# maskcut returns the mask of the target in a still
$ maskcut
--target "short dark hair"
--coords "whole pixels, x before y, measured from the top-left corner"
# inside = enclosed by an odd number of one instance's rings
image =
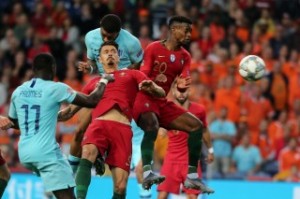
[[[119,45],[114,41],[105,41],[107,42],[103,42],[100,47],[99,52],[100,54],[102,49],[104,46],[113,46],[118,50]]]
[[[174,16],[170,18],[169,21],[168,26],[170,27],[175,23],[183,23],[192,24],[192,22],[189,18],[182,16]]]
[[[115,33],[120,32],[121,28],[121,20],[117,15],[113,14],[107,14],[109,15],[105,15],[100,22],[100,27],[102,28],[109,33]]]
[[[40,71],[51,72],[53,71],[52,67],[56,65],[56,62],[54,58],[51,54],[43,53],[41,53],[36,56],[33,61],[33,71],[36,72]]]

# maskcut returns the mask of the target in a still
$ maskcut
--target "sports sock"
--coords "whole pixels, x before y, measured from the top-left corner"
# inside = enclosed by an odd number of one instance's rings
[[[91,174],[92,162],[86,159],[81,159],[79,164],[78,171],[76,177],[76,188],[77,198],[83,199],[86,198],[87,193],[89,185],[91,181]]]
[[[119,194],[115,192],[114,193],[114,194],[112,198],[113,199],[125,199],[126,198],[126,194],[125,193],[123,194]]]
[[[80,160],[80,158],[72,155],[70,154],[68,157],[68,161],[73,171],[73,174],[76,174],[79,164]]]
[[[154,143],[156,139],[157,135],[157,132],[146,132],[145,130],[144,135],[144,137],[141,144],[142,159],[143,165],[150,165],[152,161],[154,147]]]
[[[141,198],[146,199],[150,198],[149,199],[151,198],[151,190],[147,190],[142,187],[142,184],[138,184],[139,192],[140,199]]]
[[[0,178],[0,197],[1,199],[7,185],[8,181],[5,180]]]
[[[188,169],[188,173],[187,177],[191,179],[195,179],[199,177],[197,171],[197,167],[191,166],[189,166]]]
[[[191,132],[189,135],[188,141],[189,157],[189,165],[190,167],[194,167],[196,171],[195,172],[197,175],[198,160],[199,162],[201,152],[202,144],[202,130],[200,129],[194,132]],[[191,169],[191,171],[194,171],[194,169]],[[190,169],[189,170],[190,172]]]
[[[143,166],[143,178],[145,178],[151,173],[152,169],[151,170],[151,165],[147,165]]]

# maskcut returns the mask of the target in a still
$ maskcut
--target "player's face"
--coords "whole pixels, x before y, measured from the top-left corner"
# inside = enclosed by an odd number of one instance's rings
[[[104,42],[109,41],[114,41],[117,37],[119,33],[118,32],[114,33],[109,33],[102,28],[101,29],[101,33],[103,41],[106,41]]]
[[[184,92],[179,92],[176,86],[176,84],[173,88],[173,95],[176,100],[177,101],[181,104],[185,104],[183,103],[187,100],[188,96],[188,89]]]
[[[118,67],[119,59],[118,51],[114,46],[110,45],[105,45],[107,46],[103,46],[100,53],[99,62],[103,64],[104,70],[106,66],[107,67],[111,67],[109,68],[116,67],[116,68]]]
[[[182,44],[183,45],[189,43],[191,39],[191,35],[192,27],[190,24],[182,23],[180,24],[176,24],[172,27],[174,28],[173,33],[178,43]]]

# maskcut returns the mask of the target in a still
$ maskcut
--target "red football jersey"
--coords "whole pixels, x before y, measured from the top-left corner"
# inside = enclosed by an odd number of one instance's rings
[[[107,84],[105,91],[102,98],[94,109],[93,108],[92,117],[93,119],[102,115],[108,111],[113,108],[117,108],[121,111],[131,120],[132,118],[132,109],[137,92],[139,91],[138,84],[144,80],[149,79],[141,72],[137,70],[119,70],[112,73],[110,73],[114,75],[115,81]],[[102,77],[96,77],[88,82],[83,89],[82,92],[86,94],[90,94],[94,90],[96,85],[101,78]]]
[[[184,163],[188,164],[188,138],[189,134],[181,131],[175,131],[173,130],[168,132],[168,135],[169,139],[165,161],[168,161],[180,163]],[[189,105],[188,111],[195,115],[198,119],[200,119],[203,123],[204,128],[208,127],[207,126],[206,117],[206,112],[204,106],[198,104],[193,102],[190,102],[190,107]],[[201,142],[201,140],[195,140],[196,143],[196,141]]]
[[[148,45],[145,51],[144,56],[144,61],[140,69],[143,72],[152,80],[161,87],[165,90],[166,94],[168,93],[172,84],[176,77],[182,75],[182,77],[186,77],[190,75],[189,73],[190,69],[191,57],[189,53],[182,47],[177,51],[171,51],[166,48],[161,41],[157,41]]]

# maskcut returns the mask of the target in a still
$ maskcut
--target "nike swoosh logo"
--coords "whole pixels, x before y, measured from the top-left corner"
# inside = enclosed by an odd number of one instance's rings
[[[166,56],[163,55],[158,55],[159,58],[164,57]]]

